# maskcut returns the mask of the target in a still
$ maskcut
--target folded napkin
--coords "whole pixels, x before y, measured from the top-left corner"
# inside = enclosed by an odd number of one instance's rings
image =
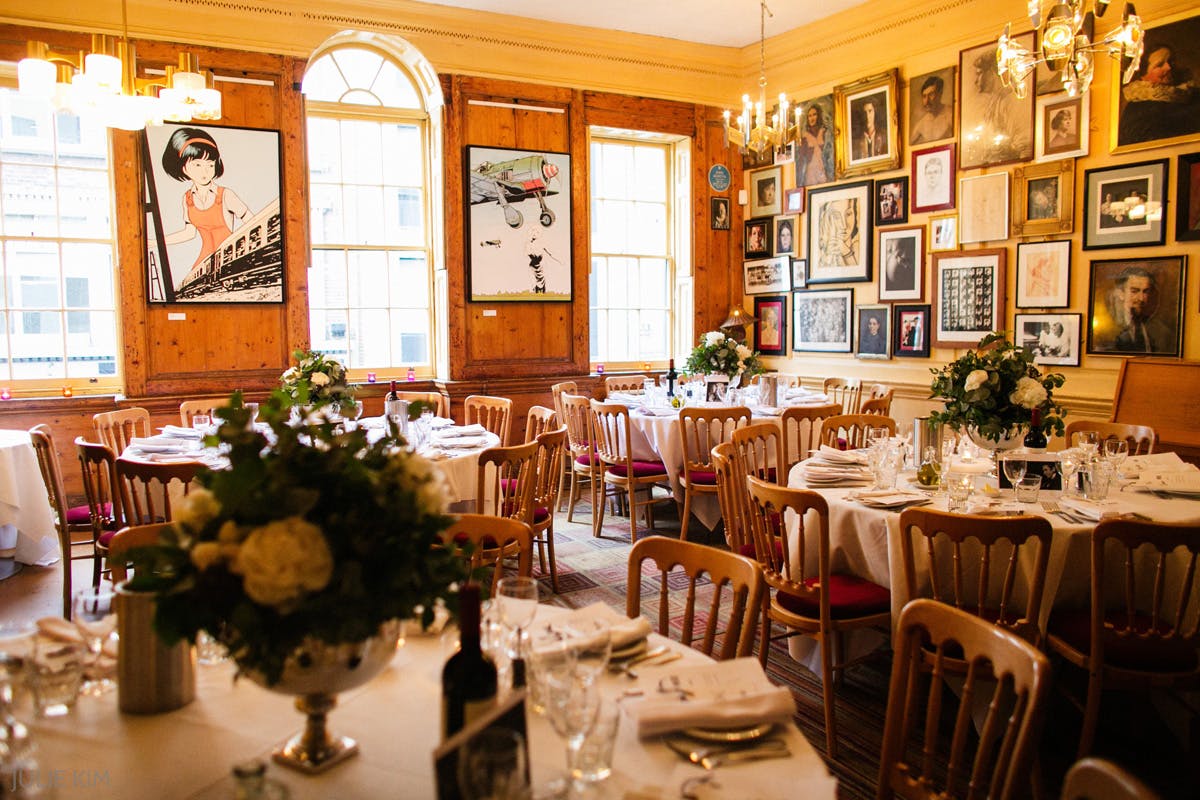
[[[171,425],[166,425],[161,428],[162,434],[165,436],[178,439],[199,440],[204,437],[205,431],[197,429]]]
[[[83,640],[79,631],[73,623],[61,617],[51,617],[39,618],[36,623],[39,635],[48,639],[65,643],[82,644]],[[118,640],[110,638],[103,643],[102,654],[115,660],[118,656]]]
[[[680,668],[665,676],[660,676],[659,687],[670,687],[664,692],[648,691],[644,699],[626,706],[637,722],[639,737],[649,737],[693,727],[728,729],[768,723],[788,723],[795,712],[794,700],[788,688],[771,684],[756,658],[744,657],[731,660]]]
[[[680,410],[669,406],[639,406],[636,410],[637,413],[647,416],[664,417],[669,417],[678,416]]]
[[[434,417],[429,421],[429,425],[432,430],[439,430],[445,428],[454,426],[453,420],[442,417]]]
[[[1120,516],[1122,512],[1117,502],[1112,500],[1098,501],[1093,501],[1080,498],[1060,498],[1059,503],[1060,507],[1077,516],[1093,521],[1098,521],[1103,518]]]
[[[488,446],[489,442],[488,438],[484,436],[467,436],[440,440],[436,442],[436,447],[446,450],[468,450],[482,448]]]
[[[886,508],[928,502],[930,498],[927,493],[894,489],[883,489],[873,490],[862,490],[848,493],[846,498],[860,501],[865,505]]]
[[[766,416],[777,417],[782,415],[783,410],[781,407],[771,406],[755,406],[752,410],[754,416]]]
[[[990,460],[986,459],[978,459],[964,460],[960,458],[955,458],[948,469],[944,470],[945,473],[982,474],[991,472],[992,468],[992,464]]]
[[[480,436],[487,432],[483,426],[478,424],[471,424],[463,426],[453,426],[440,430],[435,433],[435,439],[440,441],[459,437]]]
[[[1157,471],[1173,471],[1186,470],[1193,471],[1198,469],[1195,465],[1184,462],[1174,451],[1157,453],[1128,457],[1122,466],[1124,472]]]
[[[618,613],[606,604],[601,602],[597,602],[555,619],[551,627],[556,630],[593,621],[607,623],[610,629],[611,645],[614,650],[624,648],[644,639],[652,632],[651,622],[643,617],[631,619]]]
[[[130,437],[129,446],[144,453],[184,453],[187,447],[180,439],[167,436],[155,436],[153,437]]]

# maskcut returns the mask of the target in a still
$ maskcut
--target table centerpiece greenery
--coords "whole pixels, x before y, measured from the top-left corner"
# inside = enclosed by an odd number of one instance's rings
[[[295,407],[310,409],[334,406],[343,414],[350,415],[354,407],[354,389],[346,382],[346,367],[337,360],[319,351],[307,350],[297,350],[292,354],[298,363],[284,371],[280,377],[280,386]]]
[[[719,331],[710,331],[701,336],[698,344],[688,357],[685,367],[686,372],[693,375],[722,374],[729,377],[731,386],[738,386],[743,377],[748,378],[764,371],[757,352]]]

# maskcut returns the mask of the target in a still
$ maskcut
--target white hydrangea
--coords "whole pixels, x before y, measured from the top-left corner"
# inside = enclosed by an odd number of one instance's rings
[[[714,347],[719,345],[725,341],[725,335],[718,331],[711,331],[704,334],[705,345],[709,347]]]
[[[221,510],[221,506],[211,491],[205,488],[198,488],[190,491],[177,508],[175,514],[175,519],[178,524],[194,531],[199,531],[210,521],[217,517]]]
[[[329,376],[326,373],[318,371],[313,373],[309,381],[315,386],[320,387],[328,385],[331,381]]]
[[[1009,396],[1010,402],[1031,410],[1042,405],[1046,402],[1048,396],[1045,388],[1040,382],[1033,378],[1027,376],[1019,379],[1014,390]]]
[[[291,517],[272,521],[252,531],[239,549],[233,570],[243,576],[245,593],[255,602],[275,607],[285,611],[307,592],[316,592],[325,588],[333,574],[333,559],[324,536],[318,527],[300,517]]]
[[[966,392],[974,391],[988,382],[989,376],[987,370],[977,369],[968,374],[964,383],[964,388]]]

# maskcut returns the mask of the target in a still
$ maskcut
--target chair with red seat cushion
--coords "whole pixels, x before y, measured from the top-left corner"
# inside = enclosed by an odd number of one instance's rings
[[[90,516],[97,557],[94,562],[93,585],[99,585],[103,560],[107,554],[107,545],[113,534],[124,525],[120,504],[115,469],[116,454],[107,444],[86,441],[83,437],[76,437],[75,444],[81,468],[81,475]]]
[[[517,576],[532,577],[532,532],[528,524],[520,520],[486,514],[463,513],[456,515],[452,525],[440,533],[441,546],[453,548],[467,563],[472,578],[483,583],[480,573],[490,569],[492,573],[490,580],[493,594],[503,574],[503,560],[511,556],[517,556]]]
[[[94,563],[94,574],[98,583],[100,555],[97,550],[88,506],[67,509],[61,468],[51,431],[47,425],[39,424],[29,430],[31,442],[37,458],[50,505],[55,514],[62,555],[64,617],[71,619],[73,585],[72,561],[91,557]],[[74,549],[87,545],[87,551],[77,554]]]
[[[653,529],[653,486],[670,484],[666,466],[660,461],[643,461],[634,459],[630,445],[632,433],[628,408],[621,404],[613,404],[590,400],[590,423],[595,454],[600,462],[602,491],[593,495],[593,528],[595,536],[599,536],[604,514],[604,502],[610,486],[614,493],[627,492],[629,500],[628,505],[632,543],[637,541],[637,494],[644,491],[648,496],[643,505],[647,526]]]
[[[742,474],[737,468],[735,457],[735,447],[732,442],[722,442],[712,449],[712,464],[716,476],[717,492],[724,528],[725,539],[730,550],[751,558],[755,557],[746,511],[744,480]]]
[[[536,441],[507,447],[500,446],[487,449],[480,454],[477,467],[476,512],[512,518],[528,523],[533,519],[532,495],[534,488],[534,474],[538,445]]]
[[[557,568],[554,550],[554,512],[560,487],[560,477],[562,458],[566,449],[567,435],[566,425],[537,435],[535,442],[537,446],[531,499],[532,513],[530,522],[538,552],[540,571],[545,575],[548,559],[552,591],[558,594]]]
[[[570,482],[567,514],[568,522],[573,522],[573,516],[581,484],[586,481],[591,495],[593,522],[599,511],[596,496],[600,481],[600,462],[596,456],[592,439],[590,398],[565,391],[558,396],[562,412],[562,419],[568,430],[567,455],[570,471]]]
[[[1093,531],[1091,541],[1090,607],[1087,611],[1054,610],[1047,628],[1047,648],[1089,675],[1078,755],[1083,758],[1091,749],[1099,716],[1102,691],[1107,688],[1193,690],[1200,686],[1200,567],[1200,524],[1179,525],[1146,522],[1123,518],[1103,519]]]
[[[729,441],[734,431],[749,424],[751,416],[748,406],[720,408],[686,407],[679,412],[679,429],[682,447],[683,459],[678,481],[684,490],[684,502],[681,514],[681,525],[680,538],[686,540],[691,516],[691,505],[696,495],[703,494],[714,495],[718,493],[716,474],[712,464],[711,452],[714,446],[724,441]]]
[[[830,758],[837,757],[834,682],[851,662],[842,661],[842,634],[848,630],[867,627],[890,629],[891,598],[888,590],[862,578],[832,573],[828,504],[817,492],[779,486],[754,476],[747,476],[748,506],[756,558],[762,567],[767,586],[775,590],[763,618],[759,660],[765,665],[769,652],[771,621],[778,622],[791,630],[784,636],[804,635],[820,642],[827,751]],[[788,536],[787,524],[799,525],[798,536]]]

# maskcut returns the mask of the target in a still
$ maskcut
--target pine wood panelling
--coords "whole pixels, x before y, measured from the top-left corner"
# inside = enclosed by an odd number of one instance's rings
[[[667,101],[590,91],[582,92],[587,124],[627,129],[631,128],[693,137],[696,129],[695,114],[697,107],[693,104]]]

